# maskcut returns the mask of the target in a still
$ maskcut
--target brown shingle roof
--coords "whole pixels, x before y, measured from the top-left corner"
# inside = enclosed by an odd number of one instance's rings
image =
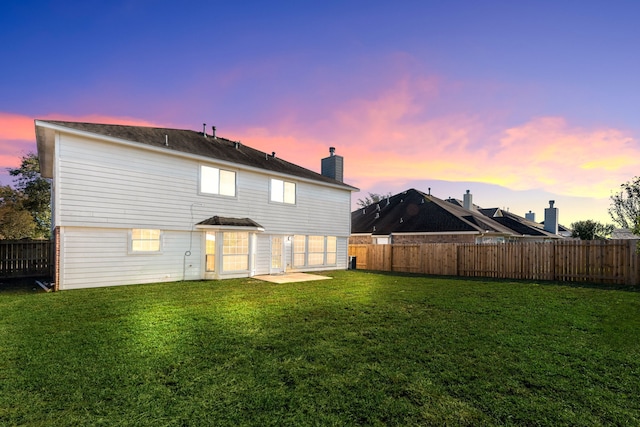
[[[214,216],[210,218],[197,223],[197,225],[223,226],[228,226],[251,227],[262,228],[262,226],[249,218],[234,218],[226,217]]]
[[[190,130],[109,124],[105,124],[59,121],[46,120],[41,122],[68,128],[138,143],[167,150],[196,155],[274,172],[336,185],[352,190],[358,189],[331,178],[325,176],[248,146],[228,139],[213,136]]]

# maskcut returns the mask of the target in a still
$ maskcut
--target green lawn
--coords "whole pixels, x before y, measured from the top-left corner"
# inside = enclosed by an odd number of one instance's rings
[[[334,280],[278,285],[250,279],[144,285],[48,293],[0,291],[0,425],[53,426],[102,425],[107,426],[300,425],[572,425],[640,425],[640,291],[504,281],[470,280],[342,271],[328,273]]]

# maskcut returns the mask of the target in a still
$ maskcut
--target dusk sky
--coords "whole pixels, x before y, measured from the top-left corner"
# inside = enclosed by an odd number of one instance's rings
[[[34,1],[4,2],[0,14],[0,184],[11,184],[6,168],[19,166],[21,156],[36,149],[33,119],[49,119],[147,125],[198,130],[215,125],[219,134],[317,171],[332,145],[345,159],[345,182],[362,189],[353,195],[353,204],[369,192],[394,194],[413,187],[441,198],[461,197],[468,188],[478,206],[506,208],[522,216],[531,209],[542,222],[545,208],[553,198],[562,225],[587,218],[609,223],[609,196],[640,172],[640,1],[321,1],[220,2],[214,1]]]

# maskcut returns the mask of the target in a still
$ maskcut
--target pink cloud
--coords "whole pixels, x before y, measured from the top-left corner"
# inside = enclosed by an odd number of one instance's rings
[[[577,126],[564,117],[537,117],[516,125],[508,125],[503,118],[504,112],[483,111],[476,113],[438,113],[433,107],[447,89],[446,83],[439,79],[401,78],[394,84],[367,97],[346,101],[321,119],[305,116],[303,111],[283,113],[286,119],[275,123],[267,129],[240,129],[232,131],[249,144],[267,151],[278,151],[288,160],[319,171],[319,159],[326,156],[328,146],[337,146],[337,153],[345,157],[345,180],[365,191],[386,192],[376,186],[382,183],[437,180],[481,182],[503,186],[515,190],[542,190],[556,194],[606,199],[623,182],[638,174],[640,163],[640,142],[629,131],[598,126]]]

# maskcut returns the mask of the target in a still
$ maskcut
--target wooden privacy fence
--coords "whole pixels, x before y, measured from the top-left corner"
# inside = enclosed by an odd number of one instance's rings
[[[53,245],[51,241],[29,240],[10,241],[4,240],[0,240],[0,278],[43,277],[52,275],[53,257]]]
[[[349,256],[356,257],[356,268],[360,269],[454,276],[584,282],[631,285],[640,285],[640,261],[635,240],[606,240],[590,241],[568,240],[555,242],[484,244],[435,243],[398,245],[349,245]]]

